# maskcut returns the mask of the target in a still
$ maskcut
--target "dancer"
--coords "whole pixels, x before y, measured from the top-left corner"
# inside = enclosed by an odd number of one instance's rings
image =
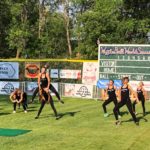
[[[138,86],[137,89],[137,94],[139,101],[141,101],[143,111],[143,115],[144,117],[146,112],[145,109],[145,102],[146,96],[146,92],[143,86],[144,86],[144,83],[141,81]],[[137,101],[134,101],[133,104],[133,110],[135,113],[136,114],[137,114],[135,110],[135,106],[137,103]]]
[[[56,119],[58,119],[58,117],[56,109],[54,105],[54,103],[52,97],[49,92],[50,78],[48,73],[46,73],[46,68],[44,67],[42,67],[41,72],[38,77],[38,83],[39,91],[39,95],[41,102],[41,106],[36,117],[34,118],[37,119],[38,119],[40,115],[40,113],[41,113],[44,106],[45,106],[46,102],[49,103],[50,103],[51,106],[54,112]]]
[[[128,77],[124,77],[122,81],[123,83],[123,84],[120,90],[121,101],[116,105],[114,109],[113,109],[116,121],[116,125],[122,124],[120,123],[122,122],[118,120],[118,113],[119,109],[125,105],[126,105],[133,119],[137,126],[138,124],[139,126],[139,123],[136,117],[134,112],[133,111],[131,101],[129,96],[131,91],[132,94],[135,94],[137,101],[138,102],[139,102],[138,98],[136,94],[128,83],[129,83],[129,79]]]
[[[13,113],[16,113],[16,105],[18,104],[22,104],[23,108],[25,113],[27,113],[27,95],[24,91],[23,93],[20,89],[16,89],[11,93],[10,98],[10,99],[13,103]]]
[[[113,102],[115,106],[117,105],[118,101],[117,100],[116,91],[116,87],[114,85],[114,81],[112,80],[110,80],[109,83],[107,90],[106,88],[104,92],[104,96],[105,98],[107,94],[108,95],[108,99],[106,100],[105,101],[102,105],[104,112],[104,117],[108,117],[109,115],[107,112],[106,106],[110,103]],[[119,118],[121,118],[120,112],[118,110]]]
[[[64,103],[61,99],[59,94],[53,85],[50,83],[49,86],[50,91],[52,91],[56,96],[58,100],[62,103]],[[34,92],[32,96],[32,98],[31,102],[33,102],[36,96],[39,91],[39,87],[37,87]],[[46,65],[44,66],[45,70],[46,70],[48,66]]]

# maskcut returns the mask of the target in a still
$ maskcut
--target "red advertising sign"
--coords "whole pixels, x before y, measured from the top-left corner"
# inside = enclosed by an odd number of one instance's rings
[[[37,78],[39,73],[40,73],[40,63],[26,63],[25,66],[25,77],[28,78]]]

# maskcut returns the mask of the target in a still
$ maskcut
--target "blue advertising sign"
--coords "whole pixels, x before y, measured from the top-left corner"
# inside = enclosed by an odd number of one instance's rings
[[[101,89],[106,89],[108,87],[109,81],[110,80],[102,80],[104,79],[100,80],[97,82],[97,87]],[[122,81],[120,80],[114,80],[114,85],[118,88],[120,88],[122,85]]]

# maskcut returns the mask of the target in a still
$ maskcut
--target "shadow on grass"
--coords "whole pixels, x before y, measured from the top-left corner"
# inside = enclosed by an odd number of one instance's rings
[[[148,122],[148,120],[142,116],[138,117],[137,118],[137,119],[140,123],[140,120],[145,120],[143,121]],[[133,122],[133,119],[131,119],[127,120],[121,121],[122,123],[125,122]]]
[[[59,113],[60,118],[64,117],[65,116],[69,116],[73,117],[77,114],[76,113],[82,112],[80,111],[74,111],[76,112],[71,112]]]
[[[146,116],[150,114],[150,111],[149,111],[145,113],[145,117]],[[142,112],[141,114],[143,114]]]
[[[28,105],[28,109],[37,108],[40,106],[32,106]]]
[[[0,116],[6,115],[10,115],[12,113],[6,113],[0,112]]]
[[[30,109],[29,109],[26,111],[30,112],[34,112],[38,110]]]
[[[125,111],[124,112],[120,112],[121,117],[122,116],[126,114],[128,115],[129,112]],[[112,114],[109,114],[109,116],[114,115],[114,113],[110,113]]]
[[[74,117],[76,113],[82,112],[80,111],[74,111],[76,112],[71,112],[59,113],[57,119],[55,120],[58,120],[64,117],[65,116],[69,116]],[[41,114],[40,118],[49,118],[51,116],[52,117],[56,118],[55,117],[54,114],[52,114],[49,116],[45,115],[47,116],[42,116]]]

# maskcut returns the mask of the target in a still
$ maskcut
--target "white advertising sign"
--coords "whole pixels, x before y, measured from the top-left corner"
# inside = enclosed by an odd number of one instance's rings
[[[64,95],[64,96],[73,97],[75,96],[75,84],[65,84]]]
[[[60,78],[69,79],[81,79],[81,70],[66,70],[62,69],[64,70],[60,70]]]
[[[91,85],[77,84],[65,84],[65,87],[64,96],[72,97],[85,98],[92,98],[93,94],[93,86]]]
[[[16,62],[0,62],[0,79],[19,79],[19,64]]]
[[[75,97],[88,98],[92,98],[93,94],[93,86],[91,85],[79,84],[75,84]]]
[[[53,78],[58,78],[58,73],[59,75],[58,70],[59,69],[51,69],[50,73],[50,77]]]
[[[98,67],[98,63],[96,62],[84,62],[83,65],[82,81],[83,84],[87,84],[96,85],[97,81]]]
[[[3,81],[5,82],[1,81],[0,82],[0,94],[5,95],[10,95],[11,91],[12,92],[17,88],[19,88],[19,82],[7,82]]]

